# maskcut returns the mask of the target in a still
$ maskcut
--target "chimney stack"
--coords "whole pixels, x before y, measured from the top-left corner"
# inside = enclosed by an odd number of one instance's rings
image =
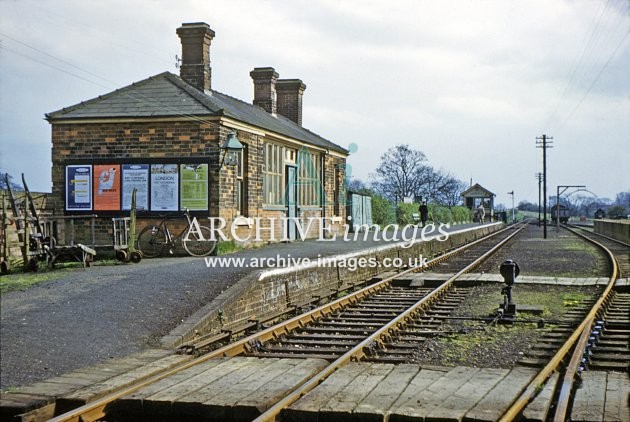
[[[215,35],[215,31],[211,30],[208,24],[201,22],[196,23],[184,23],[176,31],[181,40],[182,48],[182,55],[180,69],[180,77],[185,81],[201,91],[211,91],[210,44]]]
[[[307,86],[299,79],[282,79],[277,81],[276,85],[277,97],[277,110],[279,114],[302,126],[302,101],[303,93]]]
[[[272,67],[263,67],[261,68],[254,68],[254,70],[250,72],[250,75],[253,80],[254,86],[254,97],[253,104],[262,108],[272,115],[276,115],[277,110],[276,109],[277,100],[276,95],[276,82],[279,75]]]

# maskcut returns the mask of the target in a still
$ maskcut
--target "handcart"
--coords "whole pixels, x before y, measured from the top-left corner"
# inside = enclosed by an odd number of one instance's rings
[[[113,228],[113,240],[116,259],[120,261],[130,261],[134,263],[140,262],[142,258],[142,253],[135,248],[135,240],[131,241],[130,231],[131,225],[131,217],[125,217],[123,218],[112,218]]]
[[[136,195],[137,189],[134,188],[132,192],[130,217],[116,218],[112,218],[113,228],[113,242],[116,259],[120,261],[130,261],[134,263],[140,262],[143,256],[141,252],[136,247]]]

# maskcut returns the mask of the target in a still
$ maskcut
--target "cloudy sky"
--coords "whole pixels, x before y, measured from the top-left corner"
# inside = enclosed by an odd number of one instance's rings
[[[630,190],[630,0],[454,1],[416,0],[371,1],[347,0],[229,0],[220,1],[198,0],[162,1],[134,0],[87,1],[79,0],[0,0],[0,168],[18,178],[23,171],[32,190],[51,191],[50,128],[43,115],[167,70],[177,74],[175,55],[181,55],[176,29],[183,22],[207,22],[216,33],[211,49],[213,88],[251,103],[254,88],[248,73],[255,67],[273,66],[282,78],[301,78],[305,84],[303,126],[344,147],[356,142],[359,150],[350,157],[354,177],[368,181],[385,149],[404,142],[424,152],[434,167],[443,168],[467,183],[472,179],[496,193],[498,203],[512,204],[508,191],[515,190],[515,200],[537,201],[538,190],[535,173],[542,170],[542,151],[535,148],[535,138],[544,133],[554,137],[548,156],[549,171],[548,190],[555,193],[556,185],[584,185],[597,196],[613,198],[617,192]]]

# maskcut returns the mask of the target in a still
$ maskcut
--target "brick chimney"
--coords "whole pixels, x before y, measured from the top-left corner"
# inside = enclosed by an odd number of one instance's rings
[[[210,44],[215,35],[215,31],[211,30],[208,24],[201,22],[196,23],[184,23],[176,31],[181,40],[182,48],[182,55],[180,69],[180,77],[193,86],[202,91],[211,91]]]
[[[272,115],[276,115],[276,82],[279,75],[272,67],[263,67],[261,68],[254,68],[254,70],[250,72],[250,75],[253,80],[254,86],[254,97],[253,104],[262,108]]]
[[[303,93],[307,86],[299,79],[281,79],[276,82],[277,100],[277,113],[293,121],[302,127],[302,101]]]

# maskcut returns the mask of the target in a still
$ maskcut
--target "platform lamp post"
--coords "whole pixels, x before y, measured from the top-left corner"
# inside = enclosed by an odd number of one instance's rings
[[[577,188],[578,190],[582,190],[586,188],[586,186],[584,185],[558,185],[557,187],[556,204],[556,226],[558,233],[559,231],[560,217],[560,211],[559,207],[560,205],[559,200],[559,196],[564,193],[567,189],[572,188]]]
[[[237,138],[235,132],[230,132],[224,144],[220,149],[223,150],[223,156],[220,165],[220,169],[225,165],[234,166],[239,164],[239,155],[243,150],[243,146]],[[238,173],[234,178],[234,198],[233,203],[234,207],[232,212],[235,218],[238,213],[238,209],[240,209],[240,205],[236,202],[240,200],[237,196]]]
[[[514,190],[510,191],[512,192],[507,192],[507,194],[512,196],[512,223],[516,222],[515,221],[515,216],[514,199]]]
[[[237,164],[238,160],[238,154],[243,150],[243,146],[237,138],[235,132],[230,132],[223,146],[219,147],[223,152],[223,156],[219,167],[223,167],[223,165],[233,165]]]

